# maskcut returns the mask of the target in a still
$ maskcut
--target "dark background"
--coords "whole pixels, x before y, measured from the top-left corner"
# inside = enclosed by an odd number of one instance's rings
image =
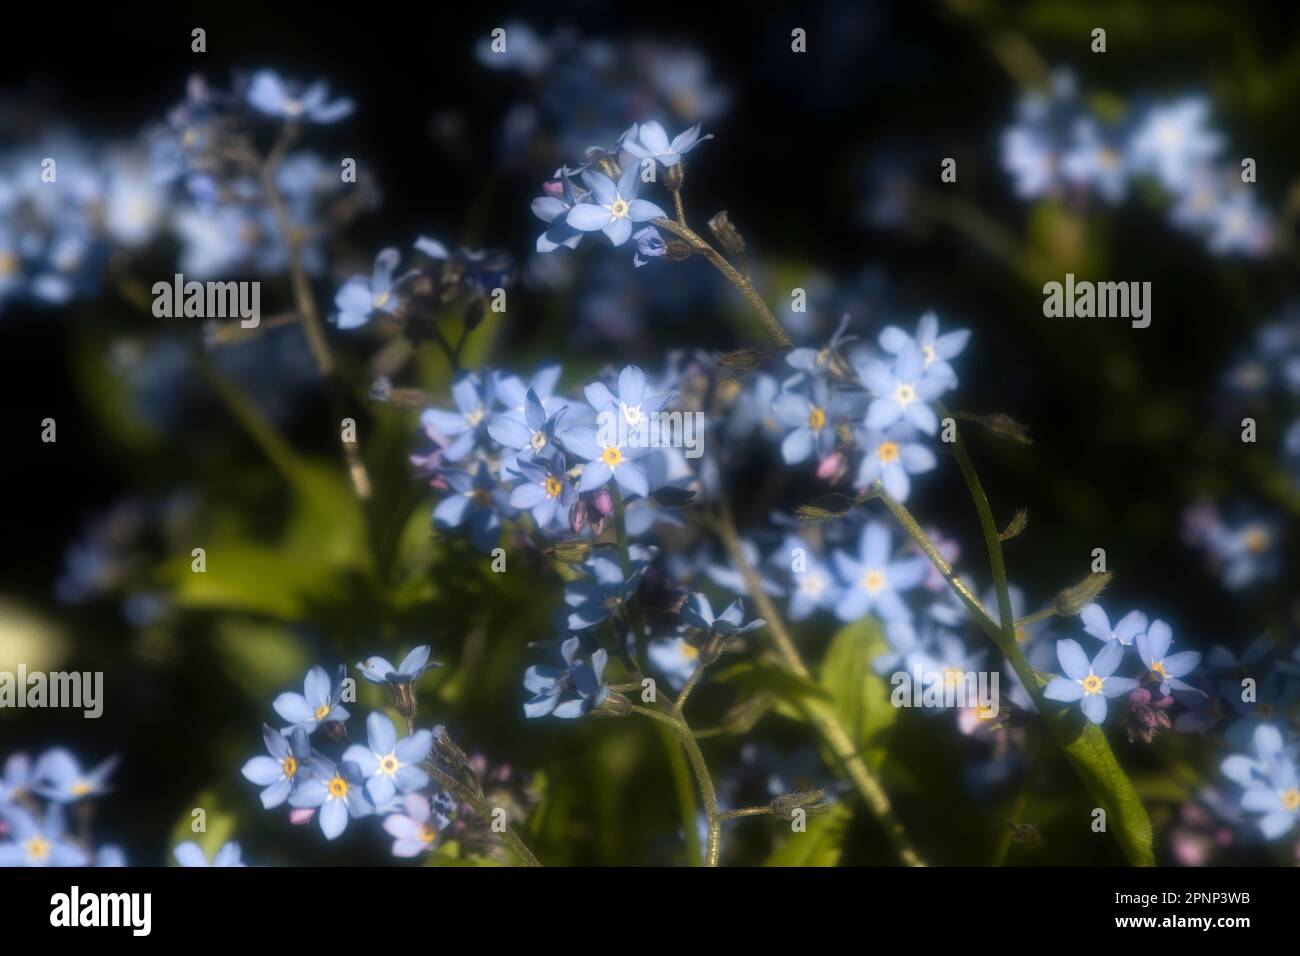
[[[1037,605],[1087,572],[1091,548],[1105,547],[1117,578],[1106,603],[1180,621],[1191,643],[1241,646],[1265,625],[1288,616],[1292,580],[1242,596],[1227,595],[1178,536],[1182,510],[1198,496],[1257,498],[1259,489],[1233,449],[1236,428],[1216,421],[1213,390],[1233,352],[1295,292],[1295,265],[1283,257],[1252,264],[1209,260],[1196,240],[1170,229],[1160,210],[1132,202],[1094,218],[1111,278],[1154,283],[1154,322],[1144,331],[1120,322],[1054,323],[1041,317],[1041,290],[942,226],[891,232],[864,228],[858,216],[861,163],[883,149],[905,147],[934,186],[941,156],[959,158],[958,194],[1020,234],[1029,214],[998,165],[998,135],[1012,118],[1018,88],[990,52],[989,38],[1006,26],[1025,31],[1048,64],[1073,66],[1080,82],[1123,94],[1205,91],[1232,152],[1256,157],[1265,201],[1279,209],[1294,177],[1300,38],[1279,5],[987,4],[972,16],[960,5],[815,3],[792,6],[581,4],[317,8],[211,6],[183,12],[103,9],[48,12],[0,40],[0,87],[7,110],[60,117],[89,138],[129,135],[180,99],[186,75],[198,69],[220,85],[234,68],[276,67],[289,76],[322,77],[357,102],[354,117],[314,141],[363,156],[383,189],[385,205],[355,232],[362,249],[427,233],[527,252],[538,229],[527,208],[540,179],[492,172],[491,143],[517,80],[474,61],[473,42],[509,19],[523,18],[543,33],[559,22],[610,40],[641,33],[685,41],[707,55],[713,77],[731,88],[734,103],[692,165],[687,196],[697,220],[726,207],[759,256],[803,262],[842,278],[878,262],[890,277],[892,313],[866,316],[870,328],[934,308],[947,326],[973,327],[953,405],[976,412],[1004,412],[1030,426],[1033,447],[977,439],[976,454],[1000,521],[1028,507],[1029,530],[1008,548],[1013,578]],[[0,560],[0,589],[60,618],[66,629],[110,658],[127,636],[122,620],[103,608],[63,609],[50,594],[68,543],[87,516],[128,490],[165,487],[182,477],[164,465],[131,463],[94,425],[75,386],[68,325],[50,313],[10,309],[0,320],[0,417],[7,510]],[[207,748],[208,736],[260,720],[227,703],[198,668],[140,670],[108,688],[111,719],[94,722],[42,715],[0,735],[0,749],[35,748],[72,733],[86,755],[122,749],[130,756],[117,778],[126,803],[110,811],[130,857],[151,863],[185,796],[224,774],[237,754]],[[950,473],[921,487],[916,510],[976,552],[977,528],[958,478]],[[660,326],[658,340],[605,359],[654,361],[663,348],[737,344],[728,326],[697,321]],[[432,117],[450,110],[464,118],[470,165],[453,161],[430,133]],[[542,731],[505,720],[486,742],[504,757],[522,758]],[[538,327],[512,326],[497,355],[546,349]],[[328,455],[330,430],[300,423],[294,440]],[[1099,57],[1086,50],[1090,25],[1108,25],[1110,51]],[[810,54],[789,56],[789,30],[808,29]],[[58,445],[39,443],[39,421],[58,419]],[[206,28],[208,53],[191,54],[189,30]],[[602,860],[601,849],[575,849],[577,860]],[[1262,424],[1262,455],[1277,442]]]

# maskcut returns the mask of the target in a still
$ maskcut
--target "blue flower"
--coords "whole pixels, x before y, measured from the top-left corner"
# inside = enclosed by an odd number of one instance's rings
[[[647,648],[647,654],[652,664],[665,675],[671,687],[679,690],[695,671],[699,664],[699,648],[682,637],[652,639]]]
[[[833,552],[832,558],[845,591],[836,608],[837,617],[846,622],[857,620],[873,609],[885,620],[909,617],[910,611],[899,595],[921,584],[926,574],[927,562],[924,557],[913,557],[890,561],[891,538],[886,526],[872,520],[864,526],[861,532],[857,559],[840,550]]]
[[[431,668],[441,666],[440,664],[429,660],[431,650],[428,645],[421,645],[412,649],[396,669],[386,658],[375,656],[368,657],[357,666],[366,680],[376,684],[391,684],[410,683]]]
[[[433,849],[440,833],[450,822],[448,817],[435,811],[428,796],[414,793],[405,796],[400,804],[406,812],[390,814],[383,821],[383,829],[395,839],[392,848],[393,855],[400,858],[410,858]]]
[[[327,85],[321,80],[303,89],[285,81],[271,70],[261,70],[253,75],[246,94],[247,101],[260,112],[294,122],[304,120],[324,124],[334,123],[350,115],[353,110],[352,100],[340,99],[329,103]]]
[[[586,562],[591,577],[575,580],[566,585],[564,592],[565,603],[572,609],[567,618],[567,625],[571,631],[583,630],[610,618],[635,594],[646,566],[644,561],[634,561],[626,579],[619,562],[603,555],[599,555]]]
[[[782,442],[781,449],[783,460],[790,465],[798,464],[813,456],[820,459],[828,455],[835,443],[835,427],[831,417],[838,412],[840,403],[832,404],[829,387],[823,379],[813,379],[810,389],[811,395],[805,396],[796,392],[784,391],[778,396],[772,406],[772,415],[782,425],[789,429]]]
[[[646,226],[633,234],[632,238],[637,244],[637,252],[634,256],[634,266],[638,268],[648,263],[650,259],[660,257],[665,254],[667,247],[666,243],[659,231],[653,226]]]
[[[1223,760],[1222,771],[1226,776],[1244,788],[1240,801],[1241,810],[1258,815],[1257,821],[1261,832],[1268,840],[1277,839],[1290,831],[1300,818],[1300,788],[1294,756],[1285,750],[1280,732],[1273,726],[1259,726],[1253,735],[1257,758],[1233,755]]]
[[[1168,651],[1172,643],[1172,631],[1168,624],[1158,619],[1151,622],[1147,631],[1136,638],[1139,655],[1145,665],[1160,681],[1159,689],[1162,694],[1169,694],[1171,688],[1186,691],[1195,691],[1193,687],[1180,679],[1197,667],[1202,655],[1195,651],[1186,651],[1170,655]]]
[[[910,474],[926,473],[937,465],[937,458],[930,448],[912,439],[916,431],[905,422],[896,425],[887,432],[865,431],[859,436],[859,443],[865,452],[855,483],[859,488],[869,488],[878,480],[889,495],[900,502],[905,501],[910,493]]]
[[[227,842],[220,847],[210,863],[201,848],[193,841],[185,841],[175,847],[173,853],[178,865],[185,868],[205,868],[210,866],[214,868],[242,868],[246,866],[241,860],[241,846],[236,842]]]
[[[452,440],[442,454],[449,463],[458,461],[466,456],[486,429],[489,411],[493,402],[493,387],[491,378],[482,378],[471,371],[460,375],[452,387],[452,396],[457,408],[455,412],[434,408],[427,409],[422,413],[421,422],[425,427],[434,429],[441,436]]]
[[[1221,150],[1223,143],[1222,137],[1204,127],[1210,107],[1202,97],[1188,97],[1167,106],[1153,108],[1133,135],[1130,145],[1130,156],[1136,169],[1153,172],[1163,186],[1172,192],[1181,192],[1191,183],[1194,172]]]
[[[963,329],[939,335],[937,317],[933,311],[924,314],[919,320],[915,339],[899,327],[891,325],[882,330],[878,341],[883,350],[893,355],[900,356],[911,346],[921,351],[923,372],[927,378],[944,383],[947,388],[955,388],[958,382],[956,374],[949,362],[955,358],[965,349],[971,335],[970,331]]]
[[[22,752],[12,753],[6,760],[0,779],[0,809],[17,801],[29,792],[36,778],[33,773],[33,764],[29,755]]]
[[[561,407],[555,414],[548,416],[541,400],[533,390],[529,389],[526,396],[522,422],[513,411],[503,412],[492,419],[488,426],[488,434],[501,446],[521,452],[529,459],[555,450],[555,434],[560,418],[567,412],[567,407]]]
[[[363,793],[365,783],[359,767],[354,762],[346,761],[340,766],[323,756],[313,753],[308,762],[310,777],[299,784],[289,801],[291,806],[299,808],[319,808],[320,827],[327,840],[333,840],[343,833],[350,819],[365,817],[373,813],[374,808]]]
[[[323,667],[313,666],[306,675],[304,682],[304,693],[286,692],[277,696],[273,702],[273,708],[279,716],[290,723],[291,727],[300,727],[311,735],[321,724],[331,721],[347,721],[349,712],[340,705],[345,668],[340,664],[333,679]]]
[[[743,601],[738,598],[726,607],[723,612],[715,617],[710,601],[703,593],[696,592],[691,595],[689,601],[681,608],[680,617],[685,624],[704,632],[705,638],[713,635],[730,636],[742,634],[766,626],[766,621],[760,617],[743,624],[744,610]]]
[[[392,801],[397,791],[405,793],[422,788],[429,782],[428,774],[418,766],[429,754],[432,748],[432,733],[427,730],[420,730],[398,741],[391,719],[379,712],[372,712],[367,719],[368,746],[352,745],[344,753],[343,760],[355,763],[366,780],[366,790],[376,806],[382,807]]]
[[[658,218],[667,218],[667,214],[657,205],[637,197],[639,185],[638,165],[629,165],[616,185],[608,176],[591,168],[582,174],[583,183],[591,190],[590,202],[583,202],[573,206],[566,214],[565,223],[583,232],[602,231],[614,246],[620,246],[632,235],[632,223],[646,222]]]
[[[829,567],[810,553],[807,544],[798,538],[789,538],[783,555],[792,555],[794,548],[800,548],[804,552],[799,569],[790,571],[791,587],[787,615],[791,621],[803,621],[819,609],[829,609],[835,607],[840,597],[839,588]]]
[[[558,454],[548,461],[519,461],[516,467],[524,482],[513,489],[509,499],[511,507],[529,510],[539,529],[546,530],[558,517],[564,517],[578,498],[578,491],[565,475],[563,456]]]
[[[8,826],[9,842],[0,843],[0,867],[42,867],[47,866],[66,867],[87,865],[89,861],[85,853],[70,841],[64,838],[62,809],[57,803],[49,806],[42,822],[38,822],[28,811],[16,805],[4,808],[3,817]]]
[[[832,361],[842,346],[855,338],[845,334],[851,319],[849,314],[845,312],[827,344],[819,349],[804,347],[792,349],[786,356],[786,363],[792,367],[813,377],[824,378],[829,370]],[[797,378],[792,381],[797,384],[801,379]]]
[[[1130,646],[1147,629],[1148,620],[1145,614],[1137,610],[1129,611],[1112,629],[1107,614],[1098,603],[1091,603],[1081,608],[1080,615],[1086,633],[1103,642],[1116,641],[1125,646]]]
[[[573,636],[560,642],[558,648],[558,660],[554,665],[531,665],[525,673],[524,686],[535,695],[523,705],[526,718],[536,718],[550,715],[567,719],[583,716],[605,701],[611,691],[602,678],[608,654],[602,647],[583,656],[584,643],[581,637]]]
[[[492,476],[485,462],[479,461],[477,472],[472,476],[462,471],[446,471],[441,473],[455,493],[441,501],[433,511],[434,526],[440,530],[459,528],[468,523],[470,539],[475,548],[488,554],[498,545],[500,537],[500,520],[498,512],[507,502],[506,496]]]
[[[584,233],[566,222],[567,213],[579,203],[579,198],[570,180],[564,176],[544,186],[546,195],[533,199],[530,211],[549,226],[536,240],[536,251],[543,254],[562,247],[573,249],[579,245]]]
[[[37,784],[32,788],[34,793],[59,803],[73,803],[83,798],[97,796],[107,791],[105,784],[107,778],[118,763],[118,756],[110,757],[88,772],[83,772],[78,762],[67,750],[56,748],[45,753],[38,759],[34,774]]]
[[[700,137],[700,125],[696,124],[679,134],[670,141],[662,125],[652,120],[640,125],[635,137],[627,137],[622,144],[625,151],[640,159],[652,157],[666,167],[674,166],[681,161],[682,156],[706,140],[713,138],[712,133]]]
[[[1057,641],[1056,649],[1058,659],[1066,677],[1054,677],[1044,688],[1043,694],[1047,699],[1064,702],[1082,701],[1081,708],[1087,719],[1096,724],[1103,723],[1107,713],[1107,699],[1123,696],[1139,686],[1136,679],[1112,676],[1123,659],[1124,649],[1118,641],[1107,641],[1090,663],[1080,644],[1071,639]]]
[[[948,382],[941,378],[926,375],[925,360],[920,348],[913,344],[905,346],[892,363],[876,360],[868,361],[858,368],[861,381],[873,398],[867,408],[864,423],[868,430],[881,430],[889,428],[901,420],[905,420],[927,434],[932,435],[938,430],[938,417],[929,404],[941,396],[949,387]]]
[[[298,773],[311,752],[307,731],[301,727],[295,727],[287,735],[264,724],[263,737],[266,748],[270,756],[255,756],[247,761],[241,771],[244,777],[254,784],[265,788],[259,796],[264,807],[269,810],[285,802],[298,778]]]
[[[391,314],[399,304],[394,276],[400,257],[399,251],[395,248],[385,248],[376,257],[371,277],[357,275],[350,278],[337,292],[334,302],[338,311],[336,321],[338,328],[346,330],[360,327],[368,323],[373,312],[379,311]]]

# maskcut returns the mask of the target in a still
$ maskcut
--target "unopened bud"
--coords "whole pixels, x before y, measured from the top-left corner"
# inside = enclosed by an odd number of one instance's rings
[[[727,254],[733,257],[738,257],[744,254],[745,248],[745,241],[730,221],[727,211],[723,210],[713,216],[708,222],[709,228]]]
[[[672,191],[677,191],[681,189],[684,184],[684,161],[679,161],[678,163],[666,168],[663,181],[666,188]]]
[[[607,487],[603,487],[596,491],[592,498],[592,502],[597,512],[603,517],[611,514],[614,508],[612,496]]]
[[[592,716],[609,717],[623,717],[631,713],[632,704],[627,698],[616,692],[610,691],[604,698],[591,712]]]
[[[391,682],[387,684],[394,707],[402,717],[410,719],[415,717],[417,710],[417,700],[413,681],[403,681],[401,682]]]

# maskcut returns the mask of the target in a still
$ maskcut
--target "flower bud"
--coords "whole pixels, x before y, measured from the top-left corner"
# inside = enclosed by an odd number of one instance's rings
[[[593,505],[597,511],[602,517],[611,514],[614,508],[612,497],[607,487],[603,487],[596,491],[592,498]]]
[[[571,506],[569,514],[569,526],[571,531],[576,534],[581,532],[586,524],[586,504],[580,500]]]
[[[417,711],[417,700],[413,681],[390,681],[387,685],[395,708],[401,716],[407,719],[413,719]]]
[[[672,191],[677,191],[681,189],[684,184],[684,160],[666,168],[663,181],[666,188]]]
[[[708,222],[709,228],[727,254],[733,257],[738,257],[744,254],[745,248],[745,241],[730,221],[727,211],[723,210],[713,216]]]

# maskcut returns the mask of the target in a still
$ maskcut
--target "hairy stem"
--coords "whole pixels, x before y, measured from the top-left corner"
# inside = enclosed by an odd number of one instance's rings
[[[754,309],[777,344],[783,348],[792,348],[793,342],[755,288],[751,280],[740,272],[720,253],[713,246],[684,224],[668,219],[654,219],[654,225],[680,238],[717,268],[727,280],[733,284]]]
[[[485,822],[491,823],[493,819],[493,809],[482,794],[467,786],[442,768],[430,761],[425,764],[440,785],[458,800],[471,806]],[[505,829],[500,835],[503,840],[526,866],[533,867],[543,866],[514,830],[507,824]]]

